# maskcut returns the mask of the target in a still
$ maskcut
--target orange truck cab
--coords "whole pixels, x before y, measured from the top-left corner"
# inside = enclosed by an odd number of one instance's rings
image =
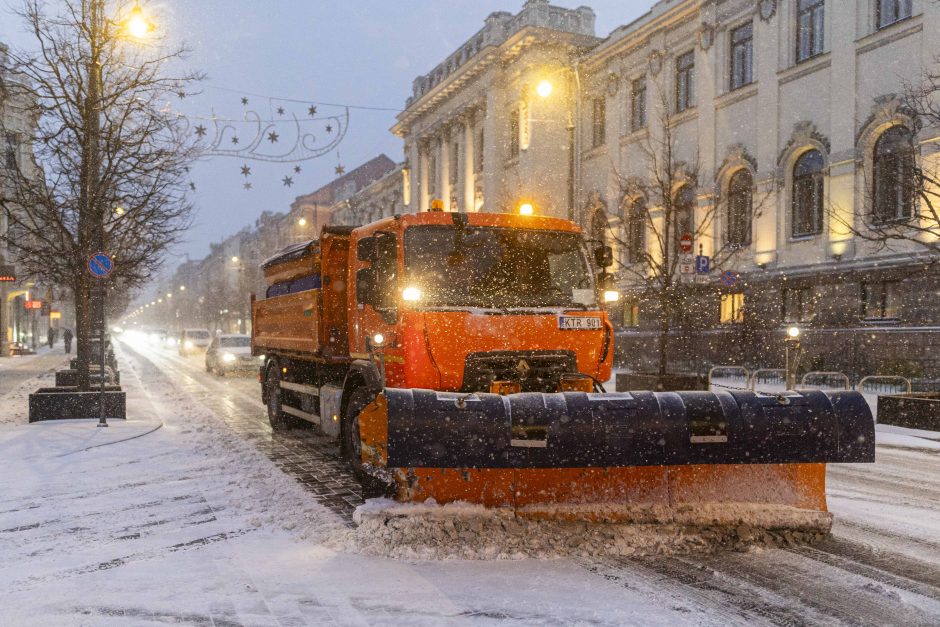
[[[265,356],[261,371],[262,393],[273,427],[282,429],[301,419],[320,425],[326,433],[340,437],[350,401],[360,387],[375,393],[386,387],[472,392],[554,392],[564,389],[592,390],[610,377],[613,355],[613,329],[602,306],[594,264],[609,262],[610,248],[590,250],[577,224],[561,219],[509,214],[427,212],[384,219],[362,227],[325,227],[320,239],[283,250],[263,264],[269,293],[252,301],[253,354]]]

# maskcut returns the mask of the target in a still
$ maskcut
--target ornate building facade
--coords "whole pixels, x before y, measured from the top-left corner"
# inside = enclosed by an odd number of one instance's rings
[[[816,369],[862,372],[895,371],[940,378],[940,287],[930,250],[939,234],[926,233],[885,246],[878,232],[918,215],[906,181],[915,167],[935,164],[940,129],[926,127],[905,108],[904,90],[938,62],[940,3],[919,0],[661,0],[644,15],[602,39],[595,37],[591,9],[562,10],[543,0],[527,0],[519,14],[498,13],[442,64],[414,81],[413,93],[392,131],[403,138],[411,193],[409,211],[427,210],[430,198],[443,198],[452,211],[511,211],[521,201],[532,202],[542,213],[579,220],[592,237],[616,248],[617,275],[625,297],[614,313],[618,321],[618,354],[622,364],[642,368],[655,356],[659,309],[648,293],[650,261],[667,255],[680,233],[694,236],[694,255],[709,256],[712,271],[686,286],[682,309],[674,313],[676,360],[698,370],[719,363],[772,366],[782,359],[782,330],[792,323],[803,327],[808,362]],[[666,168],[672,189],[652,195]]]

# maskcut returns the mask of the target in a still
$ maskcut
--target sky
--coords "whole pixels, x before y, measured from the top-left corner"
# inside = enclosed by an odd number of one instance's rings
[[[265,119],[291,120],[293,114],[303,121],[301,127],[316,134],[318,144],[327,141],[328,116],[344,113],[344,108],[317,104],[317,119],[311,119],[307,110],[311,103],[341,103],[374,109],[350,109],[348,130],[336,148],[313,160],[273,163],[221,156],[204,158],[191,170],[196,214],[187,238],[169,254],[167,271],[188,257],[198,259],[208,254],[210,242],[217,242],[252,224],[263,211],[285,212],[296,197],[313,191],[334,178],[338,164],[349,170],[383,152],[396,161],[403,160],[401,141],[388,131],[411,92],[412,79],[429,71],[483,26],[485,17],[495,11],[519,12],[523,0],[346,0],[141,0],[141,5],[153,15],[161,32],[185,42],[193,50],[187,63],[208,76],[198,87],[201,93],[170,104],[191,118],[194,126],[213,115],[239,120],[247,111],[256,111]],[[601,36],[647,12],[654,0],[555,0],[553,4],[573,8],[587,3],[597,14],[596,33]],[[10,8],[21,5],[19,0],[0,0],[0,41],[15,47],[29,47],[31,43]],[[278,143],[262,142],[266,153],[287,152],[293,141],[292,123],[277,124]],[[244,124],[234,128],[243,146],[256,133]],[[243,164],[252,170],[247,178],[242,175]],[[283,183],[287,175],[293,180],[290,188]],[[241,105],[241,97],[248,98],[248,106]],[[228,135],[223,144],[232,148]]]

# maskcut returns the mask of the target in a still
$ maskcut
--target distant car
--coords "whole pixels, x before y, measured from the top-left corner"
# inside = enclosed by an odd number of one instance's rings
[[[205,352],[208,348],[212,339],[210,332],[206,329],[184,329],[180,335],[179,348],[179,355],[186,356],[199,352]]]
[[[206,372],[215,372],[222,376],[231,372],[255,372],[263,359],[251,356],[251,339],[249,335],[231,334],[222,334],[213,339],[207,350],[205,361]]]

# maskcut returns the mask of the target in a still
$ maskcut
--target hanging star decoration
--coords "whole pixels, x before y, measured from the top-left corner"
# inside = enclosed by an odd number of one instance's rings
[[[277,142],[279,139],[279,134],[274,131],[270,131],[272,132],[269,132],[267,137],[269,141],[273,144]]]
[[[200,124],[195,128],[195,132],[197,136],[201,138],[205,136],[207,131],[207,129],[204,125]]]
[[[285,176],[282,180],[283,185],[287,187],[291,187],[293,184],[293,178],[289,176]]]
[[[345,172],[345,168],[342,164],[335,166],[335,173],[338,177],[339,176],[343,175]]]
[[[231,139],[231,143],[235,145],[236,145],[239,143],[239,139],[237,136],[233,136]]]
[[[242,97],[241,99],[241,103],[242,105],[246,105],[248,104],[248,100],[247,97]]]
[[[308,109],[308,114],[312,117],[316,115],[317,113],[317,107],[313,105],[310,105]]]
[[[243,188],[246,190],[251,190],[252,188],[252,183],[250,182],[246,182],[243,184]]]
[[[245,164],[241,167],[241,174],[246,177],[250,176],[251,172],[251,168]]]
[[[190,182],[189,185],[189,186],[192,191],[196,191],[196,186],[194,182]]]
[[[297,165],[295,165],[293,169],[295,173],[300,173],[302,169],[301,166]]]
[[[326,127],[325,129],[327,133],[332,133],[332,125],[326,125]]]
[[[177,94],[180,100],[184,99],[186,97],[186,93],[183,91],[178,91]]]
[[[278,115],[284,115],[285,111],[283,107],[278,107],[277,110]]]

